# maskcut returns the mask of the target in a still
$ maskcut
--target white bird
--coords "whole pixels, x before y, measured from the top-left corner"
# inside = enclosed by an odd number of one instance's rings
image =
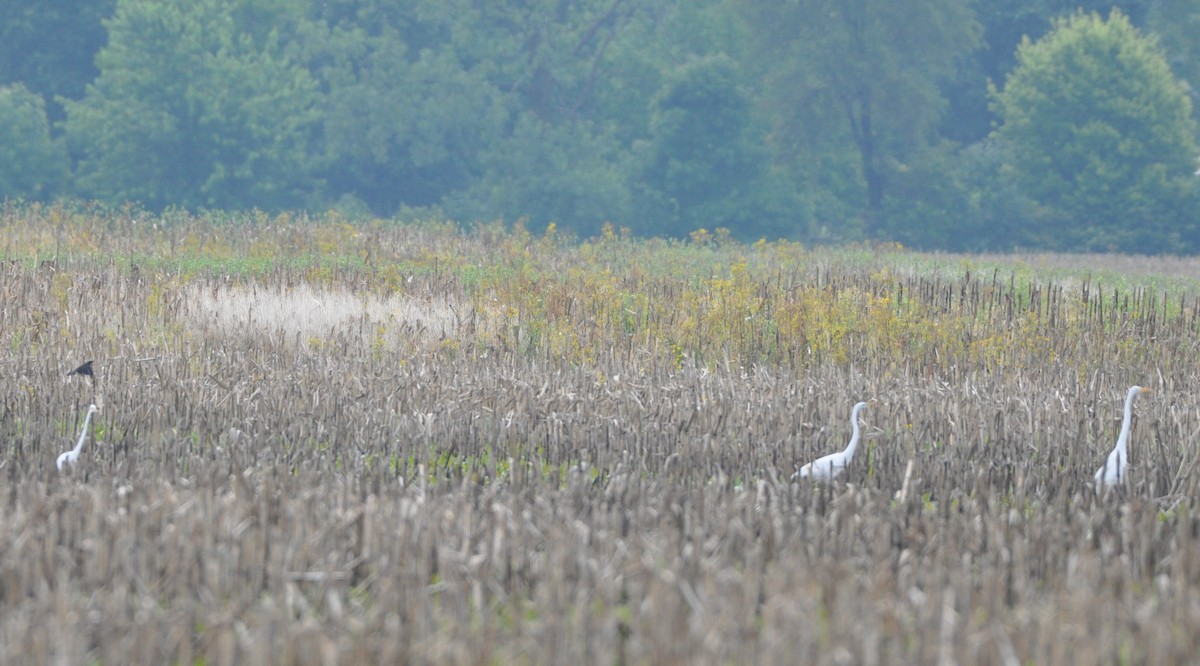
[[[84,424],[78,441],[74,449],[64,452],[57,458],[56,463],[57,468],[61,471],[66,463],[73,465],[77,461],[80,454],[87,435],[92,415],[100,409],[95,404],[91,404],[88,409]]]
[[[824,456],[803,466],[793,475],[792,479],[803,478],[812,478],[818,480],[829,480],[837,477],[842,473],[852,460],[860,438],[859,417],[862,410],[868,406],[868,402],[858,402],[853,408],[851,417],[852,435],[847,447],[842,451]]]
[[[1116,445],[1109,455],[1104,465],[1097,470],[1094,476],[1096,487],[1116,485],[1125,478],[1128,464],[1128,454],[1127,449],[1131,423],[1133,401],[1139,393],[1149,393],[1151,389],[1133,386],[1129,389],[1124,405],[1124,414],[1121,428]]]

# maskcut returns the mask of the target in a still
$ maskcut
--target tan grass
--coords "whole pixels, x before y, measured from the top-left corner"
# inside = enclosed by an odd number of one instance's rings
[[[1184,278],[1200,282],[1200,257],[1174,256],[1168,255],[1156,256],[1088,253],[1078,254],[1050,253],[1027,253],[970,255],[969,259],[983,263],[1007,264],[1043,270],[1048,268],[1063,269],[1084,273],[1091,272],[1106,272],[1134,276],[1154,276],[1172,278]]]
[[[1194,509],[1200,492],[1196,293],[1168,307],[1139,284],[1066,295],[1056,280],[1008,274],[969,279],[902,270],[916,256],[869,257],[857,264],[833,252],[728,246],[712,252],[660,244],[563,247],[491,228],[460,234],[375,229],[370,243],[388,260],[308,276],[284,267],[249,276],[131,267],[106,255],[0,266],[0,608],[0,663],[1013,663],[1186,663],[1200,650],[1200,550]],[[1116,438],[1122,396],[1131,382],[1156,389],[1136,406],[1128,485],[1098,496],[1087,483]],[[838,483],[816,487],[787,481],[798,465],[846,445],[850,405],[872,397],[859,456]],[[54,457],[75,442],[88,403],[104,400],[79,463],[68,475],[54,471]],[[341,236],[282,224],[271,231],[280,238]],[[88,357],[96,359],[96,382],[64,375]],[[146,241],[116,234],[104,241],[119,249]],[[447,255],[421,259],[428,246]]]
[[[187,305],[182,322],[207,334],[229,336],[258,334],[311,345],[331,341],[341,336],[352,335],[361,343],[375,341],[381,344],[395,345],[401,340],[429,342],[457,338],[460,332],[459,311],[465,311],[464,306],[447,296],[416,298],[400,293],[379,295],[361,290],[356,292],[342,286],[331,287],[315,286],[302,282],[293,286],[252,285],[192,286],[185,289],[184,298]]]

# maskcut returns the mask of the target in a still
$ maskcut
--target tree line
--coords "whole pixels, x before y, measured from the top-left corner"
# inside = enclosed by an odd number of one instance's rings
[[[407,0],[100,0],[80,6],[61,0],[8,0],[0,14],[0,198],[32,200],[64,197],[136,203],[151,209],[336,209],[346,214],[391,217],[439,215],[464,222],[501,219],[593,236],[606,221],[644,235],[682,236],[701,228],[724,228],[744,239],[787,237],[813,242],[875,239],[949,250],[1049,249],[1190,252],[1200,249],[1192,82],[1198,82],[1200,0],[1073,1],[1057,0],[791,0]]]

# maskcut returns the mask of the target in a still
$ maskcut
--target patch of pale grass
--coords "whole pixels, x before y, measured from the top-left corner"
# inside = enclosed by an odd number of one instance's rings
[[[987,254],[969,255],[974,259],[983,263],[1005,263],[1028,266],[1039,270],[1052,269],[1063,269],[1082,272],[1105,271],[1122,275],[1155,276],[1174,278],[1182,278],[1200,281],[1200,257],[1166,255],[1156,256],[1104,253],[1041,253]]]
[[[412,342],[456,338],[459,331],[459,319],[454,310],[462,308],[445,296],[417,298],[398,293],[385,296],[338,287],[314,287],[306,283],[286,288],[257,285],[237,285],[215,288],[193,287],[187,298],[186,322],[205,332],[223,337],[262,334],[310,345],[343,339],[392,343],[400,339]]]

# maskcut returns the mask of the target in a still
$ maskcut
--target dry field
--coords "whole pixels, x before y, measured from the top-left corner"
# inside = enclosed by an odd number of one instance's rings
[[[623,663],[951,664],[1182,663],[1200,653],[1200,515],[1198,359],[1200,260],[932,257],[889,247],[825,250],[778,242],[744,246],[699,233],[689,243],[640,242],[612,233],[580,243],[485,225],[463,233],[439,223],[349,225],[337,219],[227,218],[9,206],[0,210],[0,489],[0,663],[338,664]],[[798,465],[846,445],[850,405],[869,397],[864,443],[843,478],[828,486],[788,481]],[[1136,402],[1128,483],[1097,495],[1088,483],[1115,441],[1124,391],[1134,383],[1154,389]],[[91,402],[101,405],[77,466],[59,474],[54,458],[73,445]],[[64,375],[94,357],[96,381]]]

